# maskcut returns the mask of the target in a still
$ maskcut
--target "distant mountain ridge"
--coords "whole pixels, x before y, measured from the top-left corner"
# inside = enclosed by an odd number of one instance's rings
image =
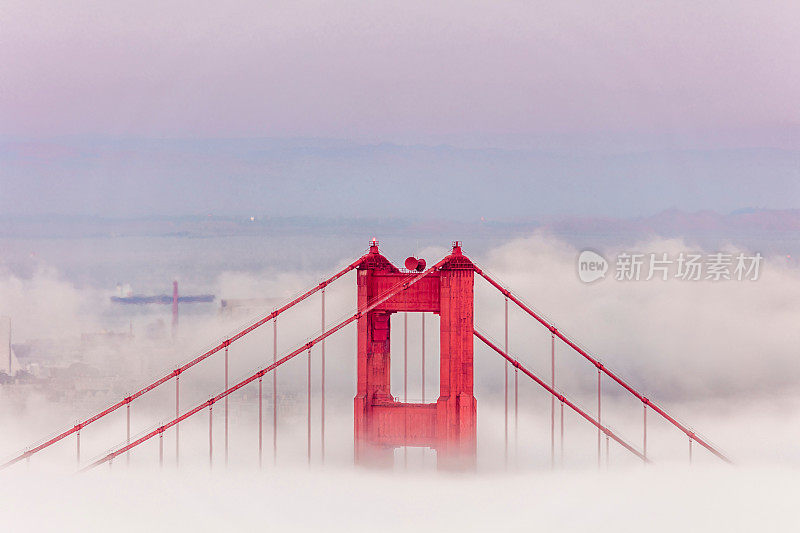
[[[566,217],[544,223],[544,227],[560,233],[592,233],[597,232],[652,233],[662,235],[681,235],[701,233],[720,233],[727,234],[773,232],[800,232],[800,209],[777,210],[746,208],[724,214],[709,210],[687,212],[676,209],[665,210],[651,216],[631,218],[589,217]]]
[[[800,199],[800,151],[775,148],[671,149],[601,153],[579,149],[556,151],[532,149],[464,148],[448,145],[367,144],[331,139],[149,139],[65,138],[45,140],[0,140],[0,214],[58,214],[129,218],[156,215],[176,216],[198,214],[291,217],[437,219],[473,223],[481,219],[532,220],[583,213],[590,217],[647,217],[671,206],[691,214],[707,209],[726,214],[748,204],[771,209],[795,209]]]

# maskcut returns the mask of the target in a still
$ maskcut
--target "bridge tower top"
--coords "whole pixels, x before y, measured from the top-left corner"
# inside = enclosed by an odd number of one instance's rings
[[[461,252],[460,241],[454,241],[452,253],[441,266],[358,319],[358,389],[354,400],[355,416],[355,458],[357,463],[390,466],[393,460],[393,448],[401,446],[422,446],[436,449],[439,467],[451,469],[474,467],[476,447],[476,403],[473,393],[473,303],[474,264]],[[395,401],[391,390],[390,315],[397,312],[431,312],[440,316],[440,394],[436,403],[406,403]],[[370,241],[370,252],[358,268],[357,286],[359,307],[364,306],[397,285],[420,275],[419,271],[401,271],[378,252],[377,239]]]

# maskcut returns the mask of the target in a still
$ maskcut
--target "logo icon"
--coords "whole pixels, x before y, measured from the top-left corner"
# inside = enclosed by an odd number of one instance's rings
[[[580,279],[585,283],[590,283],[602,278],[604,278],[609,266],[605,258],[596,252],[589,250],[585,250],[580,253],[578,260],[578,274]]]

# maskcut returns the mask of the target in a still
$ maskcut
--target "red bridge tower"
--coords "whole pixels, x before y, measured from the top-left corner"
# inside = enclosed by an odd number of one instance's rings
[[[476,463],[476,400],[473,393],[473,298],[474,264],[461,253],[460,243],[455,241],[450,259],[442,267],[358,319],[358,383],[354,406],[355,463],[390,467],[393,463],[393,448],[404,446],[430,447],[436,450],[438,467],[446,469],[474,468]],[[431,312],[440,315],[440,394],[436,403],[404,403],[395,401],[391,393],[390,368],[390,315],[396,312]],[[364,307],[371,301],[404,280],[418,276],[417,272],[402,272],[379,253],[377,241],[373,241],[368,256],[357,269],[358,307]]]

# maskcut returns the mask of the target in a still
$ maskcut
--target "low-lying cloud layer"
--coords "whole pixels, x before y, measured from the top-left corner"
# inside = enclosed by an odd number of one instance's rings
[[[800,295],[800,275],[782,257],[765,257],[758,281],[683,281],[679,280],[621,281],[614,279],[613,260],[621,250],[610,248],[598,250],[613,263],[605,279],[586,285],[577,276],[578,249],[550,235],[535,234],[472,257],[485,269],[554,322],[556,326],[640,390],[724,446],[754,460],[765,446],[771,461],[794,461],[795,454],[781,441],[786,438],[769,406],[776,401],[789,405],[797,395],[798,364],[794,349],[798,344],[795,303]],[[105,328],[118,331],[133,327],[134,337],[125,343],[94,344],[86,362],[108,374],[121,373],[109,392],[64,405],[40,392],[6,402],[3,417],[14,431],[2,440],[3,456],[73,420],[83,418],[207,349],[347,263],[345,259],[324,272],[227,271],[219,275],[212,290],[221,297],[231,299],[266,298],[236,312],[191,312],[182,314],[176,340],[170,341],[168,307],[124,317],[115,312],[103,290],[77,287],[50,268],[41,268],[28,278],[5,273],[0,283],[0,314],[12,316],[15,343],[45,338],[56,341]],[[350,327],[326,341],[326,370],[329,417],[328,439],[340,439],[339,462],[349,462],[351,404],[355,379],[355,333]],[[476,341],[475,360],[483,456],[493,465],[502,442],[503,361]],[[550,332],[511,305],[509,351],[545,379],[550,375]],[[305,353],[278,371],[285,439],[301,438],[304,426],[306,357]],[[593,413],[597,370],[559,341],[556,350],[557,387]],[[233,345],[230,351],[230,384],[273,361],[273,324],[268,324]],[[278,320],[278,356],[288,353],[321,329],[319,296],[314,296]],[[184,411],[223,389],[221,354],[192,369],[181,379],[181,406]],[[603,387],[609,423],[639,447],[640,405],[607,380]],[[476,276],[476,326],[498,340],[503,338],[503,297]],[[137,401],[134,434],[172,416],[175,402],[167,385]],[[356,310],[352,274],[326,290],[326,325],[330,327]],[[523,376],[520,380],[521,419],[537,426],[550,416],[547,395]],[[438,397],[438,319],[427,316],[426,400]],[[409,399],[420,399],[420,317],[409,315]],[[650,239],[623,251],[647,253],[713,252],[681,240]],[[230,398],[247,435],[255,423],[255,390],[254,385]],[[402,395],[402,314],[393,316],[393,394]],[[102,444],[86,445],[87,458],[120,441],[122,417],[97,432],[111,431]],[[315,421],[319,411],[320,350],[316,346],[312,352]],[[521,454],[528,467],[548,464],[548,448]],[[738,442],[737,432],[757,427],[763,442]],[[418,254],[432,262],[448,252],[446,248],[426,248]],[[271,377],[264,380],[265,412],[271,412]],[[540,432],[524,429],[520,435],[542,439]],[[715,414],[732,417],[723,424],[714,422]],[[683,455],[686,445],[678,440],[674,450]],[[592,455],[588,448],[571,457]],[[151,327],[161,317],[161,329]],[[344,430],[334,429],[334,419]]]

